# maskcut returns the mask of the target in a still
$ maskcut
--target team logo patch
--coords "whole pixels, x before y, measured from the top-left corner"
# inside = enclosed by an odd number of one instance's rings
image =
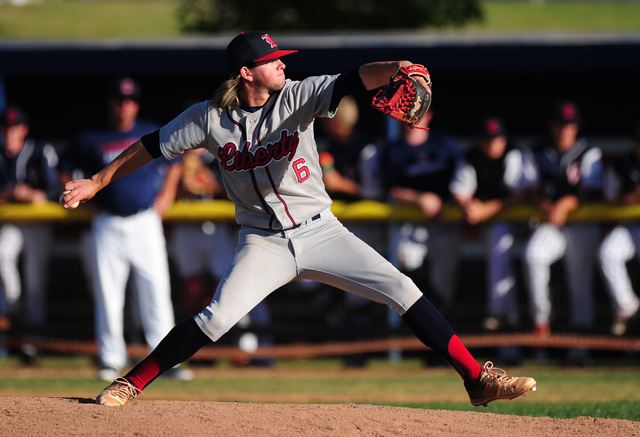
[[[566,176],[567,174],[567,179],[570,185],[574,186],[577,185],[580,179],[580,166],[578,163],[574,162],[567,167]]]
[[[277,48],[277,46],[276,44],[271,38],[268,34],[265,34],[260,38],[266,41],[271,47],[272,48]]]

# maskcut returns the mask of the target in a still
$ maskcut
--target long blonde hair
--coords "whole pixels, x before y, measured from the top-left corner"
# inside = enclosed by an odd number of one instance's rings
[[[232,73],[228,79],[218,87],[214,95],[213,100],[214,105],[219,108],[224,108],[228,107],[235,108],[239,106],[240,102],[239,95],[241,79],[241,75],[238,73]]]

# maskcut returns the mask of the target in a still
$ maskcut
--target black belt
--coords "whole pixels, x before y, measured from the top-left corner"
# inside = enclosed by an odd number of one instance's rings
[[[310,222],[315,221],[321,218],[321,214],[319,213],[309,219],[290,228],[290,229],[294,229],[299,228],[302,224]]]

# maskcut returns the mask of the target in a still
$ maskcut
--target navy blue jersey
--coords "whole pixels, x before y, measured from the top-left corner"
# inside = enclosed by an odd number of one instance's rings
[[[627,194],[635,191],[636,187],[640,184],[640,161],[635,151],[618,157],[613,161],[611,166],[620,183],[620,192],[623,194]]]
[[[0,149],[0,188],[12,190],[17,183],[26,183],[32,188],[44,191],[50,200],[57,200],[61,187],[56,169],[58,162],[58,156],[51,144],[37,142],[32,139],[26,139],[24,147],[20,153],[12,157],[7,156],[4,149]]]
[[[602,165],[600,149],[590,146],[585,139],[579,139],[573,147],[565,152],[560,152],[549,143],[532,148],[537,172],[537,180],[540,196],[555,201],[567,195],[579,195],[585,190],[598,190],[602,188]]]
[[[506,158],[510,152],[515,149],[508,144],[505,152],[499,159],[491,159],[478,147],[473,147],[465,156],[466,161],[474,168],[476,175],[477,183],[477,187],[475,191],[475,197],[482,201],[497,199],[503,200],[509,197],[512,190],[505,182],[505,174],[507,170],[506,166],[507,162]]]
[[[449,200],[451,196],[449,184],[458,166],[463,164],[463,156],[462,151],[455,139],[446,135],[430,133],[427,141],[420,146],[412,146],[403,141],[390,146],[385,150],[385,157],[382,171],[385,175],[385,183],[388,188],[395,186],[413,189],[420,192],[432,192],[440,196],[442,200]]]
[[[116,215],[127,216],[150,208],[163,184],[169,162],[164,158],[159,158],[147,164],[141,168],[111,183],[97,193],[94,199],[102,210]],[[102,129],[83,132],[79,135],[75,149],[70,157],[75,167],[82,170],[87,176],[91,176],[104,168],[110,163],[122,152],[137,141],[144,135],[159,129],[159,126],[153,123],[137,121],[133,130],[124,133],[116,131],[108,127]]]
[[[361,192],[359,196],[354,196],[346,193],[338,192],[330,192],[332,199],[337,200],[354,201],[363,198],[377,198],[380,194],[380,184],[378,148],[369,136],[363,133],[357,132],[348,144],[341,144],[333,138],[327,137],[324,145],[324,151],[321,156],[321,164],[326,158],[325,153],[331,156],[333,163],[333,168],[341,175],[357,183],[361,187]]]

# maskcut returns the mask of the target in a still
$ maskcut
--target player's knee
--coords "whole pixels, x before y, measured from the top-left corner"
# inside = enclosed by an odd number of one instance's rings
[[[398,288],[398,293],[394,296],[393,303],[389,304],[390,308],[395,310],[402,315],[419,297],[423,296],[423,294],[413,281],[413,280],[404,274],[399,280],[397,290]]]
[[[597,255],[597,258],[601,265],[605,266],[606,265],[625,263],[631,258],[627,257],[625,253],[617,248],[608,245],[604,245],[599,248]]]
[[[611,259],[611,255],[609,250],[607,249],[609,248],[604,245],[603,245],[598,249],[597,254],[597,259],[601,262],[599,263],[604,264],[606,263]]]
[[[525,249],[523,258],[527,265],[533,265],[548,264],[547,257],[544,253],[544,251],[536,247],[528,246]]]
[[[216,302],[213,302],[196,316],[206,325],[208,330],[218,339],[231,329],[237,322],[238,318],[232,315],[227,311],[221,311]]]

